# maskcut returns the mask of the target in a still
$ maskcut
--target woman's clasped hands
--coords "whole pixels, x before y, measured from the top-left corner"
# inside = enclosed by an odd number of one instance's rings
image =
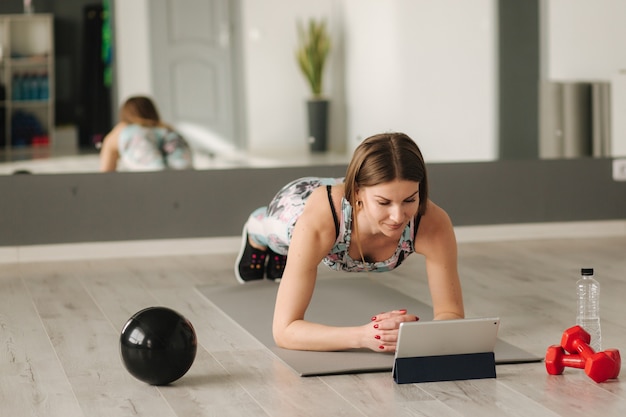
[[[420,318],[412,314],[408,314],[406,309],[400,309],[378,314],[371,318],[371,322],[365,325],[365,347],[378,352],[395,352],[400,324],[404,322],[418,321]]]

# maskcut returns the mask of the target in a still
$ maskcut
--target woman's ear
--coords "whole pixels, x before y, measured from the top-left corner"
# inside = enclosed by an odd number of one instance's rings
[[[363,206],[363,195],[361,195],[360,190],[357,188],[356,187],[355,194],[355,200],[354,202],[357,208],[362,208]]]

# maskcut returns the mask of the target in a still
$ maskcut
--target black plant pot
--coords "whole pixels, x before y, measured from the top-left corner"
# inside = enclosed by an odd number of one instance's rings
[[[329,104],[329,100],[323,99],[314,99],[307,101],[309,144],[311,152],[327,152],[327,147]]]

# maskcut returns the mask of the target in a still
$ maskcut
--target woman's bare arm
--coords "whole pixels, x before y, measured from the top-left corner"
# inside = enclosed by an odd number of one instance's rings
[[[126,127],[126,123],[118,123],[104,138],[100,152],[100,172],[109,172],[116,171],[119,154],[118,145],[120,132]]]
[[[434,203],[430,202],[427,211],[422,219],[416,240],[416,251],[424,255],[426,262],[426,268],[433,307],[434,320],[449,319],[458,319],[464,317],[464,309],[462,293],[458,270],[457,251],[457,244],[452,224],[446,212]]]

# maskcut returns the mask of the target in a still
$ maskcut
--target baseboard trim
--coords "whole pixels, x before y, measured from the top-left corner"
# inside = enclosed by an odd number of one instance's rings
[[[228,253],[236,253],[240,246],[240,236],[234,237],[197,238],[181,239],[147,240],[104,242],[89,242],[65,244],[38,245],[0,248],[0,263],[19,263],[92,259],[101,259],[191,255],[198,255]]]
[[[605,221],[563,222],[517,224],[468,226],[456,227],[455,231],[458,242],[504,241],[517,240],[549,239],[570,238],[599,237],[626,236],[626,220],[609,220]]]
[[[240,236],[228,237],[152,240],[101,242],[92,242],[11,247],[0,247],[0,263],[26,263],[35,262],[142,257],[236,253],[240,247]],[[626,220],[603,221],[516,224],[500,225],[466,226],[456,227],[455,231],[458,243],[522,240],[626,236]]]

